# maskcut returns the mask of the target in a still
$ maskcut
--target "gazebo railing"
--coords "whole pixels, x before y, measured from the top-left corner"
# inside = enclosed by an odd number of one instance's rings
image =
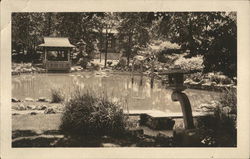
[[[50,71],[51,70],[56,70],[54,71],[58,70],[62,70],[69,71],[71,67],[71,62],[69,61],[46,61],[44,62],[46,70]]]

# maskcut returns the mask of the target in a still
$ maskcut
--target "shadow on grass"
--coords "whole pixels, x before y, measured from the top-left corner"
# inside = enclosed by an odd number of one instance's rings
[[[14,130],[16,131],[12,131],[12,147],[53,147],[55,142],[59,139],[63,137],[59,131],[55,130],[45,131],[41,133],[35,132],[37,131],[27,130]]]
[[[34,131],[28,130],[17,130],[12,132],[12,147],[18,148],[25,147],[102,147],[106,144],[104,143],[109,143],[111,144],[107,146],[109,147],[126,147],[132,146],[135,142],[139,142],[135,139],[130,137],[130,138],[119,137],[117,138],[105,136],[73,136],[63,135],[60,131],[56,130],[52,130],[41,132],[43,133],[38,133]]]
[[[170,147],[170,145],[165,143],[169,143],[171,142],[165,140],[164,144],[163,144],[158,141],[151,138],[140,137],[136,137],[129,135],[121,136],[121,137],[99,136],[92,135],[90,136],[82,136],[63,135],[60,131],[56,130],[52,130],[41,132],[43,133],[38,133],[34,131],[28,130],[15,130],[17,131],[13,131],[12,138],[12,147],[14,148],[33,147]],[[163,141],[162,139],[161,142]]]

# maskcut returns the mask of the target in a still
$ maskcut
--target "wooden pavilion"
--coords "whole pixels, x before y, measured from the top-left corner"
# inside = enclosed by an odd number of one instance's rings
[[[39,45],[39,46],[44,48],[44,61],[43,61],[45,69],[48,71],[62,71],[69,72],[71,67],[71,64],[70,53],[73,47],[75,47],[74,45],[70,44],[70,43],[67,37],[44,37],[44,43]]]

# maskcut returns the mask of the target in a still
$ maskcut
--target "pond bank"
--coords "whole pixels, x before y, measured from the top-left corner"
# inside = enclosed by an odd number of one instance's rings
[[[237,86],[233,83],[223,84],[218,83],[209,81],[208,79],[202,80],[200,82],[196,82],[191,79],[192,78],[187,78],[184,84],[188,87],[186,88],[202,90],[214,91],[218,91],[220,92],[226,89],[236,89]],[[34,74],[47,73],[45,69],[43,68],[41,64],[37,65],[33,65],[30,63],[25,63],[21,64],[17,63],[13,63],[12,66],[12,74],[13,76],[25,74]],[[105,73],[109,73],[119,75],[126,75],[131,76],[131,72],[129,71],[123,71],[114,69],[111,67],[105,68],[107,69],[101,68],[99,69],[101,70],[96,70],[92,68],[84,69],[80,66],[72,66],[70,72],[70,73],[81,72],[87,72],[94,71],[100,74],[101,75]],[[155,73],[155,79],[160,80],[164,83],[168,83],[165,79],[165,77],[161,76],[156,72]],[[144,73],[143,71],[143,76],[148,77],[150,77],[150,72],[146,71]],[[138,72],[134,72],[134,76],[138,76],[142,73]]]

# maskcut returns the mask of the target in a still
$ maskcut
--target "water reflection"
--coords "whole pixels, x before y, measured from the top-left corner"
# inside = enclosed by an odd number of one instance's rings
[[[81,72],[83,73],[67,74],[42,74],[30,75],[12,76],[12,96],[19,99],[23,99],[29,97],[36,99],[40,97],[50,97],[50,88],[59,88],[63,90],[68,97],[73,91],[75,85],[79,86],[81,89],[86,90],[93,91],[98,94],[102,94],[103,93],[112,100],[117,102],[120,101],[125,102],[128,106],[130,110],[137,109],[155,109],[164,111],[169,112],[177,112],[181,111],[179,104],[175,102],[172,102],[170,94],[171,94],[171,90],[166,90],[160,81],[156,81],[153,89],[150,88],[150,81],[148,78],[144,77],[142,86],[140,86],[140,77],[135,76],[134,84],[131,83],[131,79],[129,75],[111,75],[103,77],[99,75],[97,77],[94,73],[88,72]],[[196,90],[185,90],[191,102],[193,108],[204,102],[210,101],[217,98],[218,93]]]

